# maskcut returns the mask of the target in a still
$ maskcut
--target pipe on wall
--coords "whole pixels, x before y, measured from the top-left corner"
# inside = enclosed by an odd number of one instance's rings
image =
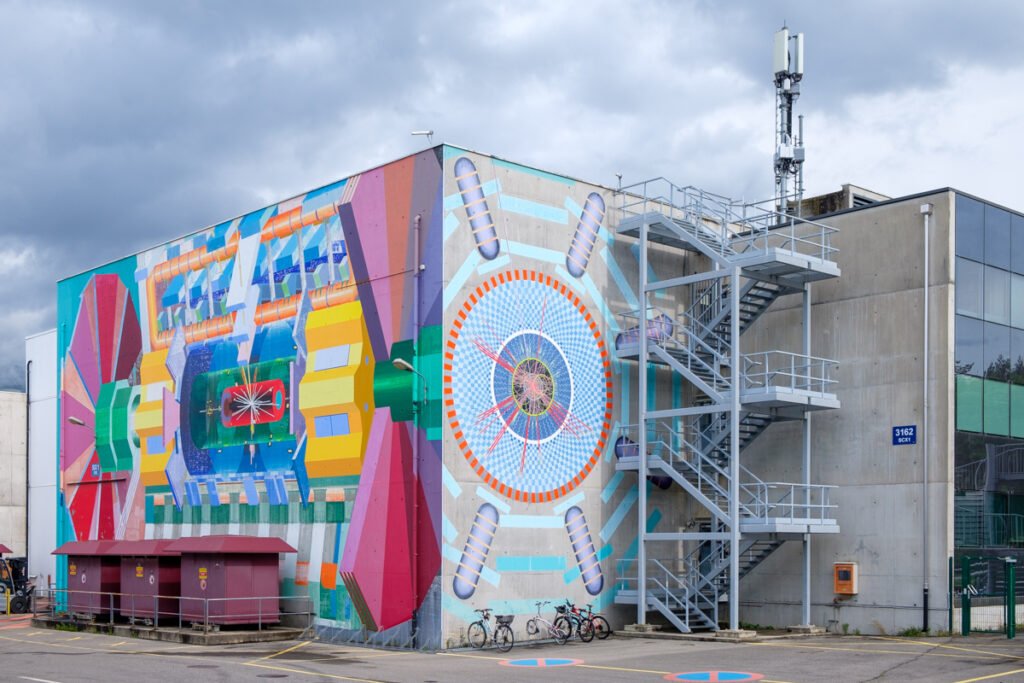
[[[31,395],[31,372],[32,360],[26,361],[26,406],[25,443],[26,455],[25,484],[25,555],[27,563],[30,556],[29,551],[29,504],[30,482],[29,474],[30,462],[30,417]],[[26,566],[26,573],[28,573],[27,565]]]
[[[924,258],[923,311],[923,376],[922,385],[923,407],[922,427],[923,475],[922,489],[923,501],[922,509],[923,517],[922,531],[923,535],[923,591],[922,595],[923,609],[923,621],[922,630],[927,633],[929,629],[929,513],[928,487],[929,467],[929,415],[928,389],[929,353],[929,231],[933,207],[932,203],[925,203],[920,206],[920,211],[924,218],[924,241],[923,254]]]

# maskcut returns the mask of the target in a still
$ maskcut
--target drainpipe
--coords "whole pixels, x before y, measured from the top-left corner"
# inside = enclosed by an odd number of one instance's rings
[[[418,531],[420,510],[419,509],[419,494],[417,489],[420,485],[419,478],[419,448],[418,448],[420,424],[423,420],[426,396],[422,397],[418,404],[415,399],[417,393],[414,389],[414,418],[411,432],[413,440],[413,520],[412,536],[413,558],[412,574],[413,586],[412,645],[416,650],[418,639],[418,617],[419,597],[418,584],[419,546]],[[414,345],[419,345],[420,323],[419,315],[420,275],[422,268],[420,253],[420,240],[421,214],[416,214],[414,221],[414,244],[413,303],[413,333]],[[414,352],[412,361],[416,367],[415,387],[419,385],[422,378],[418,370],[420,353]]]
[[[31,370],[32,360],[26,361],[26,417],[25,430],[26,438],[25,442],[26,454],[25,489],[25,542],[26,574],[28,565],[27,564],[29,556],[29,518],[28,520],[30,483],[29,475],[30,459],[30,412]]]
[[[929,360],[929,239],[930,218],[933,212],[933,204],[925,203],[920,206],[920,212],[924,217],[924,244],[923,253],[924,257],[923,316],[923,380],[922,384],[923,406],[922,430],[923,472],[922,492],[923,496],[923,522],[922,526],[923,542],[923,631],[927,632],[929,628],[929,515],[928,486],[929,468],[929,419],[928,382]]]

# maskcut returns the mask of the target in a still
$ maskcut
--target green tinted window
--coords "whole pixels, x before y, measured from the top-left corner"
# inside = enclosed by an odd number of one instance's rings
[[[982,432],[982,405],[983,381],[979,378],[959,374],[956,378],[956,429],[977,432]]]
[[[984,430],[987,434],[1004,435],[1009,435],[1010,400],[1009,391],[1010,385],[1004,382],[989,380],[984,380]]]

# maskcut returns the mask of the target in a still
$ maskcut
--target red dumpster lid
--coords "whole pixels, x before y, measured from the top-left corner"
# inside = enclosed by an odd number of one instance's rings
[[[69,541],[56,549],[50,554],[59,555],[102,556],[116,555],[118,553],[112,551],[116,545],[121,542],[114,540],[88,540],[84,541]]]
[[[10,549],[5,545],[1,543],[0,544],[0,554],[10,553],[14,552]]]
[[[171,539],[148,539],[146,540],[135,540],[119,541],[111,550],[109,554],[114,554],[122,556],[179,556],[180,552],[167,550],[167,546],[174,541]]]
[[[183,553],[221,553],[228,554],[293,553],[298,551],[279,537],[268,537],[229,535],[212,535],[201,537],[185,537],[178,539],[167,546],[165,550]]]

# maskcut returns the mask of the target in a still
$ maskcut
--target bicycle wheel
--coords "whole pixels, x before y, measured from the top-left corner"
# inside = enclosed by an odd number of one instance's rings
[[[487,637],[487,633],[482,621],[478,621],[471,624],[467,631],[467,638],[471,646],[477,648],[482,648],[486,642]]]
[[[602,640],[607,638],[611,633],[610,625],[604,617],[596,614],[592,619],[595,634],[597,638]]]
[[[554,621],[554,627],[560,630],[565,634],[567,638],[571,637],[573,633],[572,623],[565,615],[559,615]]]
[[[537,633],[538,627],[535,619],[532,618],[526,622],[526,631],[528,635],[533,635]]]
[[[549,631],[552,636],[557,644],[561,645],[565,645],[568,639],[566,632],[560,628],[556,627],[552,627]]]
[[[509,626],[502,624],[497,627],[494,636],[494,641],[497,648],[500,652],[506,652],[510,650],[514,643],[513,633]]]
[[[581,620],[577,625],[577,634],[581,641],[586,642],[593,640],[595,633],[594,627],[591,621],[587,620]]]

